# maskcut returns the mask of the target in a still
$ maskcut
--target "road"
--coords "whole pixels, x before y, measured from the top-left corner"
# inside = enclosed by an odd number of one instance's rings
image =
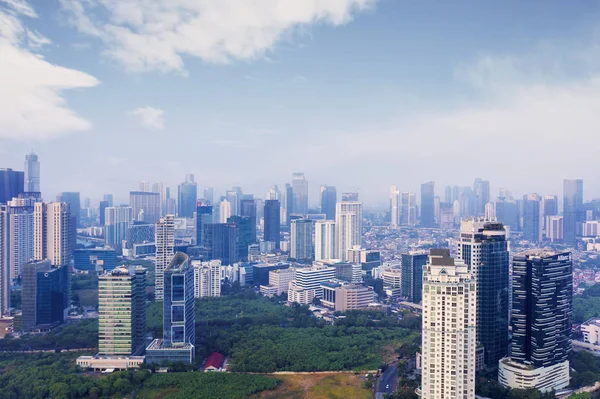
[[[398,368],[396,364],[391,364],[382,374],[379,380],[376,396],[376,399],[383,399],[385,394],[392,394],[395,392],[396,388],[398,373]]]

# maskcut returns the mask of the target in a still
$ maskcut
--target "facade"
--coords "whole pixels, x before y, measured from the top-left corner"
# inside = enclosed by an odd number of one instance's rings
[[[76,249],[74,252],[74,268],[79,271],[98,272],[111,271],[116,267],[117,261],[117,255],[115,250],[98,248],[93,248],[89,249]]]
[[[122,266],[100,276],[98,285],[99,317],[99,356],[122,356],[141,355],[144,349],[146,330],[146,270],[139,266],[129,268]]]
[[[232,215],[232,208],[231,203],[227,199],[223,199],[219,204],[219,223],[227,223],[227,221]]]
[[[23,265],[22,284],[22,327],[25,332],[45,331],[49,330],[58,325],[63,323],[64,319],[65,298],[61,283],[62,279],[60,275],[67,269],[63,268],[53,268],[48,260],[42,261],[33,261]]]
[[[24,189],[24,172],[20,171],[16,171],[11,169],[0,169],[0,204],[5,204],[13,198],[18,197],[20,193],[22,193]]]
[[[250,235],[250,240],[253,245],[257,240],[256,225],[257,227],[257,208],[256,203],[254,199],[242,199],[240,202],[240,216],[244,217],[248,217],[250,220],[250,228],[251,226]]]
[[[195,218],[196,216],[196,245],[202,247],[204,246],[203,238],[205,229],[208,224],[212,224],[213,216],[213,208],[211,205],[207,205],[199,201],[197,202]]]
[[[308,268],[297,268],[295,274],[295,280],[289,286],[293,284],[296,288],[304,290],[314,290],[316,298],[321,298],[323,293],[320,287],[321,283],[331,280],[335,278],[336,269],[334,267],[322,266],[315,266]]]
[[[31,153],[26,155],[25,159],[24,170],[24,192],[39,193],[41,192],[40,179],[40,165],[38,157],[35,153],[31,152]]]
[[[155,239],[155,224],[150,224],[134,222],[129,228],[127,243],[127,247],[130,248],[137,244],[154,243]]]
[[[80,196],[80,192],[63,192],[58,195],[56,201],[58,202],[67,203],[69,206],[71,217],[74,217],[76,221],[74,228],[75,229],[80,226],[81,203]]]
[[[477,283],[478,290],[477,301],[477,341],[484,346],[486,367],[496,368],[500,359],[506,356],[508,348],[509,304],[509,255],[506,234],[503,224],[496,222],[489,222],[482,219],[471,219],[462,221],[460,231],[460,239],[457,250],[457,257],[468,266],[468,270]]]
[[[315,221],[315,261],[320,261],[334,259],[336,256],[336,226],[335,221],[329,220]]]
[[[422,280],[424,268],[428,259],[428,254],[425,252],[409,252],[411,253],[401,255],[401,266],[402,272],[401,281],[402,295],[407,298],[407,301],[414,303],[420,303],[422,299]]]
[[[355,201],[350,202],[338,202],[336,205],[336,244],[337,254],[336,258],[346,262],[348,255],[348,250],[356,246],[361,246],[362,242],[362,203]]]
[[[14,198],[4,206],[0,206],[0,217],[4,218],[4,224],[5,228],[0,237],[0,243],[3,247],[4,261],[0,257],[0,267],[7,271],[7,276],[9,283],[21,275],[22,265],[34,258],[33,257],[34,218],[33,211],[36,198]]]
[[[198,298],[205,297],[221,297],[221,261],[217,260],[213,260],[208,262],[192,262],[194,269],[194,297]]]
[[[564,227],[564,241],[570,244],[574,244],[577,236],[577,224],[583,220],[583,179],[565,179],[563,183],[563,205]]]
[[[131,206],[118,206],[116,207],[107,207],[105,210],[105,214],[104,218],[105,222],[104,229],[105,245],[109,246],[114,249],[120,251],[123,246],[123,241],[127,241],[129,238],[129,230],[132,224],[133,216]]]
[[[339,280],[344,281],[348,283],[362,283],[362,272],[360,263],[338,262],[333,263],[329,262],[323,262],[322,264],[323,266],[332,267],[335,269],[335,278]],[[316,261],[315,264],[320,266]]]
[[[391,186],[390,191],[390,225],[394,227],[401,225],[401,194],[397,187],[398,186]]]
[[[582,324],[581,325],[581,330],[584,338],[584,342],[594,345],[600,345],[600,319],[591,319]]]
[[[408,192],[401,192],[401,198],[400,221],[402,225],[416,225],[417,219],[416,194]]]
[[[142,213],[144,222],[154,224],[158,223],[162,214],[160,202],[160,194],[156,193],[137,191],[132,191],[130,194],[130,205],[132,209],[133,218],[139,221],[139,215]]]
[[[421,227],[435,227],[434,206],[434,182],[430,181],[421,185]]]
[[[499,382],[507,387],[527,389],[534,388],[543,391],[557,390],[569,386],[569,355],[572,350],[571,327],[573,291],[572,260],[571,252],[557,253],[540,250],[533,250],[513,256],[513,292],[511,326],[513,335],[511,345],[510,358],[503,358],[499,364]]]
[[[219,223],[217,224],[210,224],[206,225],[204,242],[204,246],[207,251],[207,255],[206,259],[215,260],[220,260],[223,265],[231,265],[239,260],[238,239],[238,229],[236,224],[232,223]]]
[[[389,269],[382,272],[382,276],[384,287],[389,288],[401,288],[402,284],[402,276],[403,274],[401,269]]]
[[[462,398],[471,399],[475,398],[476,341],[476,299],[477,291],[476,282],[467,269],[467,265],[450,257],[449,250],[433,249],[423,278],[422,380],[421,397],[425,399],[447,399]]]
[[[559,214],[558,201],[558,197],[555,195],[547,195],[543,197],[543,211],[544,227],[547,231],[548,227],[547,223],[548,217],[552,216],[556,216]]]
[[[172,260],[174,254],[175,238],[174,215],[167,215],[159,219],[161,220],[156,224],[155,233],[155,248],[156,252],[155,265],[155,299],[160,302],[163,298],[164,290],[164,271]]]
[[[178,186],[178,216],[184,218],[193,218],[196,210],[197,194],[197,185],[194,179],[194,174],[190,174],[186,176],[186,180]]]
[[[280,204],[279,200],[266,200],[264,207],[264,241],[271,242],[275,243],[275,248],[280,249]]]
[[[523,239],[536,243],[542,240],[543,219],[541,218],[542,214],[542,204],[540,196],[537,194],[528,194],[523,196]]]
[[[290,226],[290,257],[299,261],[308,261],[314,259],[314,244],[313,239],[314,221],[309,219],[296,219],[291,221]]]
[[[279,295],[287,292],[289,287],[289,283],[294,280],[295,276],[295,268],[288,268],[286,269],[280,269],[274,270],[269,272],[268,285],[261,285],[260,287],[261,293],[266,296]]]
[[[254,285],[259,286],[261,285],[266,286],[270,284],[270,272],[276,270],[287,269],[291,266],[286,263],[269,264],[265,263],[260,263],[258,264],[252,264],[252,280]]]
[[[554,242],[559,242],[563,240],[564,236],[563,237],[564,225],[564,216],[548,216],[546,223],[547,228],[546,231],[547,238]]]
[[[297,303],[303,305],[307,305],[311,304],[315,297],[317,297],[317,291],[323,292],[323,289],[307,288],[301,287],[297,285],[295,281],[290,281],[288,289],[288,303],[292,304]]]
[[[292,177],[293,203],[293,208],[290,213],[303,214],[303,215],[308,213],[308,183],[305,178],[304,173],[294,173]]]
[[[343,285],[335,289],[335,311],[344,312],[350,310],[355,310],[364,309],[368,307],[370,303],[372,303],[374,299],[374,293],[372,288],[357,284],[351,284],[349,285]]]
[[[337,192],[335,187],[333,186],[322,185],[320,191],[320,205],[321,213],[326,215],[326,220],[335,220],[336,209],[337,197]]]

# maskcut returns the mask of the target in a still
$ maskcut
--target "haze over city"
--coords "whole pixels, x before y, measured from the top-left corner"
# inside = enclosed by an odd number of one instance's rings
[[[5,167],[20,168],[23,154],[33,149],[44,162],[44,192],[52,195],[73,189],[97,200],[105,191],[124,201],[139,180],[162,181],[173,187],[188,173],[194,173],[200,186],[212,186],[220,193],[233,185],[261,195],[274,183],[283,184],[293,172],[303,171],[309,181],[311,204],[316,204],[320,184],[336,184],[341,190],[359,188],[364,202],[385,205],[390,183],[415,192],[423,181],[435,180],[438,189],[447,184],[470,185],[476,176],[492,181],[492,193],[505,186],[515,193],[560,191],[562,179],[580,177],[586,180],[586,199],[600,195],[600,187],[594,182],[595,158],[593,150],[600,98],[597,26],[600,4],[548,1],[482,3],[467,1],[414,3],[388,0],[344,0],[313,2],[263,1],[154,1],[152,7],[140,1],[3,0],[0,15],[7,23],[0,33],[0,156]]]

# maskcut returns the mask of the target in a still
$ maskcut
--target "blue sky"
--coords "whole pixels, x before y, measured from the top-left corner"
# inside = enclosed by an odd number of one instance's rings
[[[82,196],[96,199],[107,191],[124,201],[140,180],[161,181],[172,188],[192,172],[201,186],[214,186],[218,193],[235,184],[261,197],[271,184],[285,184],[297,170],[305,172],[314,204],[319,184],[334,184],[342,191],[358,187],[365,202],[386,204],[390,185],[417,191],[420,183],[434,179],[439,196],[446,184],[470,185],[476,176],[491,180],[494,195],[501,186],[519,193],[561,194],[562,178],[584,177],[586,198],[600,195],[600,187],[595,180],[597,131],[600,120],[600,49],[598,25],[600,2],[531,1],[523,2],[356,0],[51,0],[0,0],[0,158],[2,167],[21,168],[25,153],[34,148],[42,163],[42,189],[49,200],[59,191],[82,191]]]

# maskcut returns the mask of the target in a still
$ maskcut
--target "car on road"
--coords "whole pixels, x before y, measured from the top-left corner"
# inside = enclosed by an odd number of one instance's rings
[[[389,385],[390,384],[386,385],[386,389],[389,389]]]

